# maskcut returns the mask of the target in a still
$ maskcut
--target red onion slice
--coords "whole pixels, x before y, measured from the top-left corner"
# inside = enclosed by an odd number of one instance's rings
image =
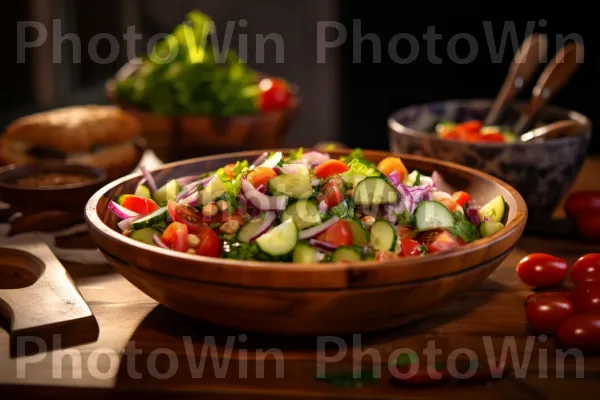
[[[314,151],[310,151],[312,152],[308,152],[303,155],[302,159],[307,161],[313,166],[317,166],[321,164],[326,161],[330,160],[331,158],[329,154],[322,153]]]
[[[140,216],[140,214],[125,208],[113,201],[110,201],[110,202],[108,206],[109,210],[115,214],[118,217],[122,219],[128,219],[128,218]]]
[[[478,210],[475,208],[469,207],[466,211],[466,213],[470,220],[474,225],[479,226],[481,223],[481,221],[478,214]]]
[[[197,180],[197,181],[192,182],[183,187],[182,189],[177,195],[175,199],[178,202],[183,199],[184,199],[193,194],[193,192],[198,190],[201,180]]]
[[[397,172],[394,170],[388,177],[389,179],[395,187],[401,183]]]
[[[311,185],[312,187],[316,187],[320,185],[321,180],[316,178],[311,181]]]
[[[183,204],[194,207],[196,206],[199,199],[199,193],[196,189],[196,191],[191,192],[191,194],[178,202],[181,204]]]
[[[328,206],[327,204],[324,200],[320,202],[318,206],[320,212],[324,214],[327,212],[328,208]]]
[[[283,173],[293,175],[300,174],[304,174],[308,175],[308,169],[305,165],[301,164],[285,164],[279,169],[281,169]]]
[[[144,165],[140,165],[140,169],[145,178],[152,193],[156,192],[158,189],[155,181],[151,174]]]
[[[440,191],[452,194],[456,191],[452,186],[443,179],[442,175],[437,172],[438,171],[433,171],[431,178],[433,182],[433,185]]]
[[[242,182],[242,190],[244,194],[248,201],[258,208],[263,211],[282,211],[286,208],[288,201],[288,196],[269,196],[262,193],[253,187],[247,180],[243,179]]]
[[[311,245],[323,251],[330,252],[336,249],[338,247],[328,242],[323,241],[315,239],[310,239],[309,242]]]
[[[143,217],[141,215],[137,215],[139,216],[136,216],[121,220],[117,225],[121,231],[125,231],[130,229],[133,222]]]
[[[254,240],[262,235],[267,232],[275,220],[276,216],[275,212],[269,211],[270,212],[266,212],[262,223],[258,228],[254,234],[250,237],[249,241],[251,244]]]
[[[193,182],[199,181],[197,175],[189,175],[191,176],[187,176],[179,178],[176,179],[176,180],[181,188],[182,187],[189,185]]]
[[[155,243],[155,244],[162,248],[167,249],[169,249],[169,247],[165,244],[164,243],[161,239],[157,234],[155,234],[153,235],[153,239]]]
[[[299,240],[304,240],[309,239],[325,231],[339,220],[338,216],[334,216],[322,224],[300,231],[299,236]]]

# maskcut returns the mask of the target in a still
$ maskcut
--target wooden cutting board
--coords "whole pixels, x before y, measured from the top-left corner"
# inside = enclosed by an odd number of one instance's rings
[[[0,291],[0,313],[11,322],[11,356],[16,357],[27,354],[42,352],[52,349],[68,347],[95,340],[98,336],[99,328],[96,319],[67,272],[45,243],[31,239],[4,241],[0,241],[0,276],[3,281]]]

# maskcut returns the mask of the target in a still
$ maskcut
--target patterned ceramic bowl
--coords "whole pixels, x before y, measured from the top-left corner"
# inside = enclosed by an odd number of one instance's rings
[[[434,133],[436,124],[441,121],[461,122],[473,119],[483,120],[487,111],[492,104],[491,100],[474,99],[476,100],[455,100],[416,105],[401,109],[394,113],[388,121],[390,147],[393,152],[415,154],[449,161],[468,166],[498,177],[517,189],[524,198],[528,206],[530,220],[543,219],[548,218],[565,193],[569,190],[583,163],[591,135],[591,123],[588,118],[577,112],[553,106],[546,107],[538,116],[538,126],[561,120],[570,119],[581,123],[584,133],[577,136],[565,137],[537,142],[493,143],[468,142],[440,139]],[[506,110],[504,119],[510,124],[516,120],[524,104],[518,103]]]

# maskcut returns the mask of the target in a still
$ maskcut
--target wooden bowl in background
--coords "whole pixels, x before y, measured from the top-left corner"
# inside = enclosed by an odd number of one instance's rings
[[[483,280],[504,260],[521,235],[527,219],[527,208],[521,196],[506,183],[476,170],[450,163],[412,155],[400,155],[408,168],[430,173],[435,169],[452,185],[471,194],[475,203],[483,204],[499,194],[503,195],[509,207],[508,221],[504,229],[493,235],[468,244],[455,251],[384,261],[365,261],[354,263],[324,264],[305,264],[253,262],[195,256],[163,249],[135,241],[119,233],[116,226],[118,220],[107,208],[109,201],[124,193],[131,193],[142,176],[138,174],[127,176],[104,187],[91,198],[86,207],[86,218],[92,237],[109,262],[132,283],[162,304],[181,313],[213,323],[244,330],[299,335],[358,333],[383,329],[412,321],[434,311],[436,306],[453,294],[466,290]],[[251,161],[263,151],[257,151],[205,157],[169,164],[153,172],[159,186],[173,178],[210,171],[229,163],[244,159]],[[385,152],[365,151],[366,158],[376,162],[391,154]],[[349,149],[330,152],[334,158],[347,153]]]
[[[118,98],[115,87],[118,81],[131,76],[137,71],[138,65],[135,60],[131,60],[110,80],[105,84],[105,93],[108,100],[135,115],[140,121],[142,125],[143,135],[148,142],[149,148],[153,150],[160,159],[167,162],[213,154],[256,149],[281,147],[292,123],[296,117],[300,101],[299,96],[294,96],[290,108],[255,114],[230,117],[195,116],[183,116],[179,117],[159,115],[147,110],[141,109]]]

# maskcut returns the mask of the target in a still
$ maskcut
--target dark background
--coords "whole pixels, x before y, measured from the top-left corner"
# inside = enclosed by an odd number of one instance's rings
[[[218,13],[217,28],[220,20],[247,18],[251,29],[281,33],[286,41],[286,62],[282,65],[270,60],[256,67],[266,72],[280,74],[298,83],[303,93],[304,107],[288,139],[290,145],[310,145],[320,139],[340,139],[352,146],[384,149],[388,147],[386,119],[395,109],[412,104],[444,99],[493,97],[501,85],[513,56],[513,50],[509,45],[501,63],[495,64],[491,61],[482,20],[489,20],[485,5],[481,5],[480,15],[438,9],[432,3],[418,9],[403,2],[392,2],[315,0],[295,3],[272,0],[239,1],[181,0],[137,0],[143,32],[168,32],[194,7],[213,15]],[[8,2],[0,19],[7,49],[1,62],[5,78],[0,81],[0,125],[4,126],[18,116],[60,105],[104,101],[102,85],[126,60],[123,56],[110,65],[97,65],[84,55],[83,62],[68,72],[72,89],[49,103],[40,103],[36,96],[36,84],[32,77],[36,64],[30,56],[26,64],[16,64],[16,22],[31,19],[33,2]],[[577,9],[576,17],[567,15],[561,10],[545,6],[543,11],[515,20],[521,42],[524,37],[527,21],[547,20],[546,28],[537,27],[535,31],[546,33],[549,38],[549,59],[554,55],[556,34],[578,33],[583,39],[586,51],[584,63],[572,81],[551,102],[576,110],[590,117],[596,127],[600,122],[600,100],[594,95],[600,88],[600,56],[594,12]],[[99,31],[123,35],[123,0],[98,1],[48,0],[48,4],[60,4],[61,13],[52,17],[69,18],[69,30],[77,33],[84,43]],[[316,65],[316,21],[330,18],[343,22],[348,31],[348,41],[338,52],[332,51],[326,65]],[[445,49],[449,38],[455,33],[468,33],[476,37],[480,53],[474,62],[462,66],[450,60]],[[417,60],[401,66],[390,59],[387,52],[389,37],[402,32],[413,34],[419,39],[420,52]],[[370,41],[362,42],[362,63],[353,63],[353,55],[357,42],[350,40],[354,34],[352,20],[361,19],[361,33],[375,33],[380,37],[382,45],[382,63],[373,63]],[[434,26],[443,39],[436,41],[436,56],[443,58],[440,65],[431,64],[427,58],[426,43],[422,38],[429,26]],[[514,16],[491,19],[497,41],[505,22],[514,20]],[[596,134],[590,147],[590,153],[600,153],[600,140]],[[466,56],[468,49],[464,41],[457,48],[459,56]],[[407,49],[405,41],[401,44],[398,55],[405,56]],[[56,75],[49,70],[46,80],[56,82]],[[532,82],[520,97],[525,98],[530,95]],[[163,17],[162,13],[171,15],[170,19]]]

